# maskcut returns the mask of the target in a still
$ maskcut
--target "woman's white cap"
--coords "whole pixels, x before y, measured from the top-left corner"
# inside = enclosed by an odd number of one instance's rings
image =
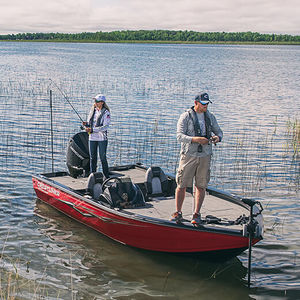
[[[98,94],[94,97],[92,98],[97,102],[106,102],[106,97],[105,96],[101,94]]]

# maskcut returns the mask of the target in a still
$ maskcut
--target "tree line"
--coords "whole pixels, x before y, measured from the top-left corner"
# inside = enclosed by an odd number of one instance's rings
[[[39,40],[43,41],[90,42],[119,42],[128,41],[173,42],[222,42],[261,43],[300,43],[300,35],[274,34],[263,34],[255,32],[206,32],[184,31],[156,30],[127,30],[125,31],[120,31],[104,32],[100,31],[96,32],[68,33],[24,33],[0,35],[0,40],[25,41],[34,41]]]

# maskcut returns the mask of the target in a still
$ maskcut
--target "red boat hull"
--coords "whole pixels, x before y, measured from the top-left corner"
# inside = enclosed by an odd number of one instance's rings
[[[38,177],[33,177],[33,186],[38,198],[52,206],[65,214],[82,223],[119,242],[124,244],[143,249],[155,251],[175,253],[191,253],[223,251],[230,251],[241,252],[248,248],[249,239],[239,234],[228,234],[228,232],[213,232],[209,230],[187,226],[178,225],[172,222],[160,221],[155,219],[136,217],[121,211],[108,208],[95,204],[91,201],[87,201],[74,193],[42,180]],[[253,244],[259,241],[259,239],[254,239]]]

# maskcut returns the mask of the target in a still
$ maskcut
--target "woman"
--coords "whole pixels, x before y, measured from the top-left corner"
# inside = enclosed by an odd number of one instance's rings
[[[110,112],[109,108],[106,103],[106,98],[103,94],[99,94],[93,97],[94,101],[95,101],[92,107],[88,116],[87,122],[83,122],[85,129],[89,134],[89,142],[90,164],[90,172],[97,172],[97,153],[98,149],[104,175],[107,179],[109,176],[108,165],[106,155],[108,141],[107,134],[107,130],[109,126],[110,122]]]

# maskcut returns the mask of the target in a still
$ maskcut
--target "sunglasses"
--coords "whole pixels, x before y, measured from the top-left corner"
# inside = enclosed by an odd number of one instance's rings
[[[209,104],[209,102],[205,103],[200,102],[202,101],[197,101],[202,105],[205,106]]]

